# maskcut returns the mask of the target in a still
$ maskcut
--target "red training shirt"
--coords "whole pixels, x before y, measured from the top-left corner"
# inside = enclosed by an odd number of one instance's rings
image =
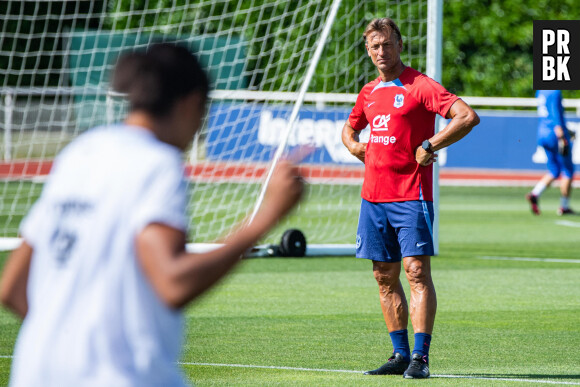
[[[398,78],[389,82],[382,82],[380,77],[364,86],[349,117],[350,125],[359,132],[370,124],[371,132],[366,150],[364,179],[361,196],[366,200],[372,202],[395,202],[413,200],[433,200],[433,165],[421,166],[416,162],[414,150],[434,134],[435,114],[445,117],[453,103],[459,98],[429,77],[407,66]]]

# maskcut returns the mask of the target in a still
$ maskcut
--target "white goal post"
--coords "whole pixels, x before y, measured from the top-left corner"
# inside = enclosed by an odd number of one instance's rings
[[[191,242],[208,243],[222,238],[225,232],[254,209],[272,160],[306,144],[314,147],[301,166],[309,183],[308,193],[298,209],[265,239],[264,243],[277,243],[284,229],[295,228],[303,230],[310,246],[352,246],[355,238],[359,207],[362,166],[345,150],[340,141],[340,130],[361,87],[376,76],[376,70],[365,54],[362,33],[371,18],[389,16],[400,25],[405,45],[403,59],[406,64],[426,73],[441,56],[430,57],[428,53],[440,53],[436,37],[441,31],[441,15],[431,12],[441,6],[441,0],[341,0],[308,1],[180,0],[158,2],[122,0],[80,1],[26,1],[8,0],[0,10],[3,24],[0,28],[0,57],[5,58],[0,70],[2,145],[3,160],[0,164],[0,234],[9,244],[14,243],[20,221],[37,197],[55,154],[74,138],[91,127],[121,120],[126,108],[123,98],[109,92],[108,75],[116,57],[123,50],[144,48],[156,41],[178,41],[196,51],[209,72],[213,87],[204,126],[187,155],[187,174],[191,182]],[[324,26],[333,13],[333,6],[337,17],[329,23],[328,38],[322,41]],[[288,127],[286,141],[280,134]],[[334,255],[338,250],[325,250]]]

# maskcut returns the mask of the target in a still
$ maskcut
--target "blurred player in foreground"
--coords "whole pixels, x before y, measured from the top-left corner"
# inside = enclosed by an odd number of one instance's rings
[[[430,258],[434,253],[432,230],[433,215],[432,164],[438,158],[434,152],[452,144],[464,137],[479,121],[477,114],[460,99],[443,88],[440,84],[402,63],[400,56],[403,46],[401,34],[396,24],[390,18],[374,19],[366,28],[364,36],[367,51],[379,73],[380,77],[364,86],[344,127],[342,135],[343,142],[350,152],[366,164],[361,196],[362,200],[356,242],[356,257],[373,260],[373,272],[379,286],[381,307],[394,349],[392,355],[383,366],[365,374],[376,375],[403,374],[405,378],[429,378],[429,349],[437,305],[435,291],[431,276]],[[400,279],[401,260],[410,286],[410,311],[415,341],[414,350],[410,352],[407,329],[409,310]],[[436,113],[451,120],[445,129],[435,135],[434,128]],[[358,132],[368,125],[372,128],[368,144],[358,142]]]
[[[177,365],[183,337],[182,308],[223,277],[249,248],[298,202],[304,188],[297,169],[283,162],[274,174],[263,205],[252,223],[235,231],[219,249],[204,254],[190,254],[185,251],[187,220],[186,210],[187,196],[181,155],[202,123],[208,91],[208,80],[194,56],[184,48],[168,44],[158,44],[141,53],[125,54],[118,62],[113,79],[115,89],[128,94],[130,112],[123,124],[96,128],[79,137],[58,156],[41,196],[21,226],[23,244],[12,253],[5,267],[0,288],[2,304],[24,319],[16,344],[11,377],[12,386],[178,386],[186,384]]]
[[[538,132],[537,137],[538,145],[543,147],[547,156],[547,163],[548,171],[535,186],[531,192],[527,194],[526,198],[530,204],[532,212],[536,215],[540,215],[539,198],[546,188],[550,186],[552,182],[560,177],[560,206],[557,211],[557,215],[564,215],[575,214],[569,205],[574,171],[574,165],[572,159],[572,141],[570,133],[566,126],[564,116],[564,109],[562,103],[562,95],[560,90],[538,90],[535,95],[538,100]]]

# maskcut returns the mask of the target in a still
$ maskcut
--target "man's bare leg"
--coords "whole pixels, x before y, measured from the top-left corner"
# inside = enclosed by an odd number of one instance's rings
[[[562,176],[560,182],[560,188],[561,196],[568,198],[570,197],[571,191],[572,179],[565,176]]]
[[[561,195],[560,200],[560,206],[558,210],[558,215],[564,215],[575,214],[573,210],[570,208],[569,201],[571,193],[572,185],[572,179],[566,176],[562,176],[560,182],[560,191]]]
[[[435,288],[432,280],[431,273],[430,256],[418,256],[414,257],[404,257],[403,262],[406,275],[409,282],[411,291],[410,302],[410,308],[411,320],[415,333],[423,333],[432,334],[437,306],[437,302]]]
[[[409,282],[411,291],[410,302],[410,308],[411,320],[414,330],[414,337],[415,341],[412,353],[412,359],[408,368],[404,373],[404,378],[428,378],[430,374],[429,369],[429,351],[437,306],[436,294],[431,275],[430,256],[420,256],[404,257],[403,264],[407,278]]]
[[[384,318],[389,332],[405,329],[407,329],[409,312],[405,294],[400,280],[401,262],[392,263],[373,261],[373,273],[379,287],[380,302]]]
[[[393,345],[393,354],[384,365],[375,370],[364,372],[368,375],[402,375],[407,368],[410,362],[410,352],[407,329],[409,313],[406,299],[402,285],[400,281],[401,262],[390,263],[373,261],[373,272],[379,288],[380,301],[383,314]]]
[[[539,202],[539,198],[546,188],[548,188],[555,179],[555,177],[550,173],[546,173],[535,186],[531,192],[526,195],[526,200],[530,203],[531,211],[536,215],[540,215]]]

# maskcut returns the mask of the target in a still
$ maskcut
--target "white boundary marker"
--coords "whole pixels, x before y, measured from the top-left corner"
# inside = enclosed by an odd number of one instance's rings
[[[190,362],[179,362],[180,365],[206,366],[213,367],[249,368],[263,369],[284,370],[300,371],[321,372],[344,373],[348,373],[363,374],[364,371],[331,369],[307,368],[297,367],[275,366],[250,365],[236,364],[204,363]],[[497,381],[508,381],[533,383],[538,384],[538,383],[562,385],[580,385],[580,382],[575,382],[557,381],[541,379],[533,379],[513,378],[497,377],[470,375],[435,375],[431,375],[431,378],[469,379]]]
[[[539,379],[530,379],[514,378],[486,377],[482,376],[458,375],[431,375],[431,377],[436,378],[466,379],[488,380],[493,381],[505,381],[522,382],[538,384],[544,384],[567,385],[580,385],[580,382],[574,382],[558,381]]]
[[[490,256],[480,256],[476,258],[487,260],[491,260],[514,261],[524,261],[539,262],[562,263],[580,263],[580,259],[569,259],[547,258],[542,258],[520,257],[512,257]]]
[[[183,365],[203,366],[216,367],[244,368],[268,369],[279,370],[305,371],[318,372],[345,373],[351,373],[362,374],[364,371],[348,370],[326,369],[297,367],[279,366],[248,365],[240,364],[231,364],[209,363],[185,362],[178,362],[178,364]]]
[[[296,371],[317,372],[346,373],[363,374],[363,371],[351,370],[327,369],[280,366],[247,365],[241,364],[202,363],[202,362],[178,362],[179,365],[205,366],[212,367],[248,368],[261,369],[284,370]],[[542,379],[533,379],[513,378],[497,377],[470,375],[436,375],[431,375],[431,378],[467,379],[498,381],[503,381],[550,384],[561,385],[580,385],[580,382],[557,381]],[[10,355],[0,355],[0,358],[14,358]]]
[[[564,220],[559,220],[561,221],[556,221],[555,224],[563,226],[571,227],[575,227],[580,228],[580,222],[576,222]]]

